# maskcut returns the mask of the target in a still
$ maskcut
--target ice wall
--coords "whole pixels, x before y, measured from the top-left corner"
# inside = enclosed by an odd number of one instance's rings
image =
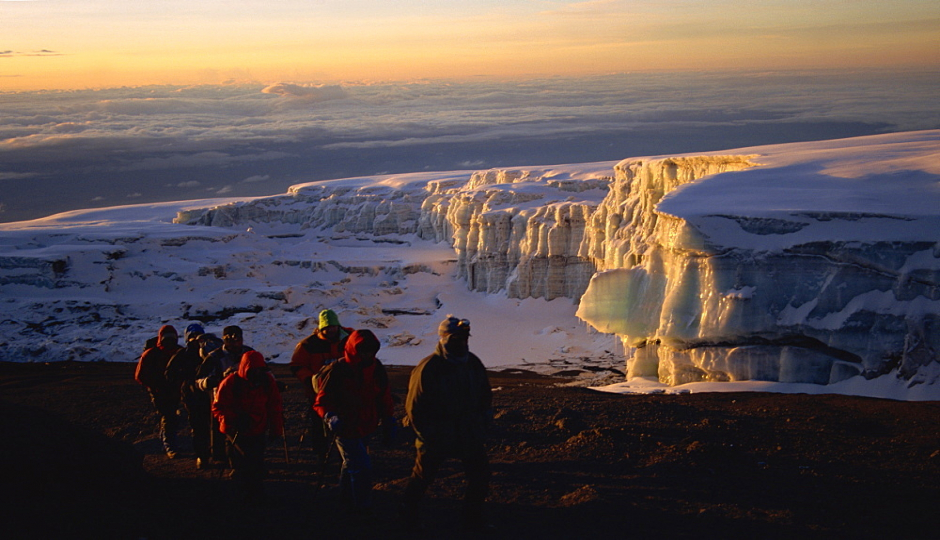
[[[603,271],[595,275],[580,303],[578,316],[601,331],[619,334],[628,350],[628,376],[654,376],[669,384],[705,381],[763,380],[828,384],[857,374],[873,377],[893,371],[915,383],[922,368],[940,361],[940,194],[937,171],[938,144],[936,133],[907,148],[889,143],[818,147],[805,154],[791,145],[789,158],[766,149],[764,155],[728,159],[721,165],[692,158],[682,163],[627,161],[618,166],[618,177],[590,229],[599,236],[588,240],[589,252]],[[726,167],[729,172],[758,162],[762,165],[743,172],[713,173],[707,167]],[[682,185],[681,177],[703,179]]]
[[[260,198],[246,203],[236,203],[205,209],[197,209],[179,213],[175,222],[194,225],[231,227],[261,222],[266,223],[273,222],[298,225],[302,228],[331,228],[339,233],[364,233],[376,235],[395,234],[408,234],[416,232],[424,193],[419,190],[398,189],[390,186],[366,186],[322,185],[292,187],[287,197]]]
[[[580,254],[588,221],[606,195],[615,162],[546,168],[506,169],[447,175],[435,172],[433,177],[410,175],[380,179],[369,178],[295,186],[287,196],[265,198],[179,213],[175,221],[192,225],[246,227],[262,223],[294,224],[300,228],[332,229],[336,234],[417,234],[420,238],[451,244],[458,258],[458,274],[472,290],[493,293],[505,290],[511,298],[580,298],[596,268],[593,260]]]
[[[465,185],[430,185],[431,194],[422,207],[423,232],[434,239],[451,241],[458,257],[459,273],[471,289],[491,293],[506,290],[509,296],[517,298],[539,297],[551,300],[558,297],[579,298],[595,270],[593,261],[578,254],[588,220],[605,194],[610,181],[609,170],[600,170],[578,178],[556,170],[493,170],[474,173]]]

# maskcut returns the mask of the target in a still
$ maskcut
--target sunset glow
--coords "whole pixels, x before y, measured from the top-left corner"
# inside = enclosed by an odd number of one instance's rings
[[[128,85],[290,81],[315,82],[433,78],[568,76],[627,71],[908,67],[921,69],[940,67],[940,4],[934,1],[779,1],[759,4],[730,0],[712,2],[599,0],[585,2],[472,0],[456,6],[450,1],[409,2],[284,0],[275,4],[253,0],[231,2],[143,1],[130,3],[113,0],[0,0],[0,20],[4,21],[0,45],[0,90],[66,89]]]

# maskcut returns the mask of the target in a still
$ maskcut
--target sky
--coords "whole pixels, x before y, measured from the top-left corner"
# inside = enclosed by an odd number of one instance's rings
[[[0,0],[0,90],[78,89],[159,84],[189,84],[376,81],[430,79],[566,77],[653,70],[753,70],[910,68],[922,70],[940,68],[940,5],[934,0],[717,0],[592,0],[577,2],[551,0],[408,0],[392,2],[381,0],[239,0],[223,2],[219,0]]]
[[[272,361],[284,364],[321,309],[334,309],[345,326],[373,329],[384,344],[378,358],[391,365],[414,365],[434,348],[438,324],[448,313],[471,320],[471,348],[492,369],[521,368],[542,373],[581,372],[573,383],[605,386],[604,391],[674,393],[748,390],[811,393],[840,393],[913,400],[940,400],[940,364],[931,361],[909,381],[888,373],[871,381],[856,375],[830,386],[763,382],[699,383],[671,387],[643,378],[624,380],[626,354],[619,336],[589,327],[580,310],[597,298],[510,299],[505,292],[472,292],[457,272],[457,254],[447,235],[455,230],[439,225],[441,240],[412,232],[428,196],[454,218],[471,214],[469,197],[487,201],[488,213],[512,212],[514,226],[527,223],[529,233],[517,235],[520,255],[538,250],[560,261],[558,234],[532,232],[536,227],[553,225],[554,208],[583,204],[597,209],[609,192],[602,189],[571,189],[571,185],[609,180],[616,162],[527,168],[527,181],[473,187],[470,173],[413,173],[311,183],[298,187],[300,195],[168,202],[74,211],[32,221],[0,224],[0,294],[6,315],[0,326],[0,359],[20,361],[134,361],[144,341],[164,323],[181,329],[197,318],[217,335],[225,325],[238,324],[246,331],[246,341]],[[885,276],[900,266],[908,276],[935,276],[940,261],[934,248],[940,201],[940,130],[735,150],[733,155],[758,155],[759,167],[705,178],[669,193],[658,208],[686,219],[737,260],[768,248],[761,258],[786,253],[791,244],[824,245],[833,258],[852,256],[859,267],[886,265]],[[940,310],[940,299],[888,290],[870,272],[839,290],[840,299],[808,298],[797,308],[783,310],[788,342],[796,342],[790,328],[840,329],[851,336],[866,314],[902,314],[928,329]],[[684,280],[688,305],[716,306],[733,315],[733,302],[763,302],[769,313],[778,298],[800,297],[772,275],[758,276],[755,287],[723,293],[720,305],[689,282],[708,284],[749,274],[746,269],[716,266],[709,278]],[[172,223],[180,211],[192,218],[231,202],[251,219],[206,226]],[[720,336],[754,332],[769,340],[781,326],[716,313],[708,319],[725,320]],[[789,256],[788,274],[811,273],[816,257]],[[871,343],[895,343],[904,324],[886,324],[883,333],[872,333]],[[841,253],[842,246],[893,246],[894,251]],[[457,192],[427,196],[428,182],[439,182]],[[781,177],[787,185],[810,186],[780,200]],[[757,224],[706,229],[717,219]],[[698,198],[707,202],[699,217],[688,215]],[[401,227],[378,237],[373,228],[396,223]],[[735,348],[734,359],[750,366],[744,347]],[[919,242],[925,248],[910,255],[901,246]],[[217,216],[236,216],[232,207],[223,207]],[[703,171],[706,156],[688,168]],[[806,225],[787,230],[779,223]],[[525,242],[536,235],[546,242]],[[817,291],[808,283],[801,291]]]

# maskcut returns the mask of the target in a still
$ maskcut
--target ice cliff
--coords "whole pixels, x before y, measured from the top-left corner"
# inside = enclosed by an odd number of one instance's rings
[[[901,377],[913,379],[935,367],[940,358],[940,154],[936,132],[923,132],[901,140],[891,137],[759,148],[748,158],[726,158],[719,166],[731,172],[717,174],[701,159],[621,162],[616,182],[593,222],[592,231],[604,230],[590,253],[601,269],[581,299],[578,316],[600,330],[618,334],[629,352],[628,376],[654,376],[671,385],[703,381],[761,380],[828,384],[856,375],[872,377],[897,369]]]
[[[420,238],[451,244],[458,258],[458,274],[472,290],[491,293],[507,290],[510,297],[552,299],[560,297],[579,298],[595,271],[594,261],[581,252],[588,220],[606,195],[613,176],[613,162],[538,168],[525,168],[446,174],[392,176],[377,182],[372,178],[294,186],[288,196],[267,198],[181,213],[176,219],[177,223],[231,227],[274,222],[298,225],[301,229],[318,228],[344,233],[376,235],[417,234]]]

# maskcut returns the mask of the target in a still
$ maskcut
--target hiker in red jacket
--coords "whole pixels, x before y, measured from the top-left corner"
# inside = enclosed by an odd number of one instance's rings
[[[317,329],[297,344],[292,355],[289,366],[292,373],[299,379],[309,401],[308,418],[309,423],[304,436],[309,439],[315,452],[321,455],[326,452],[328,439],[323,421],[312,408],[318,389],[317,375],[322,368],[343,357],[346,341],[354,329],[341,326],[338,316],[333,310],[325,309],[319,313]]]
[[[244,344],[243,330],[239,326],[231,325],[224,328],[222,334],[222,345],[206,355],[197,369],[195,377],[195,386],[201,391],[205,393],[210,403],[215,400],[216,393],[221,382],[226,376],[237,371],[242,357],[244,353],[255,350]],[[219,429],[218,421],[213,418],[210,429],[210,444],[212,458],[224,467],[229,465],[227,455],[225,438]]]
[[[147,391],[159,417],[160,436],[167,458],[174,459],[177,453],[177,433],[179,429],[179,421],[178,410],[180,402],[180,386],[167,380],[165,373],[168,362],[181,348],[178,343],[178,333],[172,325],[163,325],[159,331],[156,345],[144,351],[136,367],[135,378]]]
[[[392,439],[397,426],[394,417],[394,405],[389,388],[387,372],[376,356],[381,344],[370,330],[357,330],[352,332],[347,341],[343,358],[329,365],[320,373],[321,387],[316,397],[314,407],[336,438],[336,443],[343,461],[340,482],[340,499],[348,511],[363,514],[371,514],[372,466],[368,449],[368,437],[382,424],[386,439]]]
[[[229,374],[222,380],[212,407],[213,416],[219,421],[221,433],[226,437],[229,458],[234,470],[234,478],[239,482],[246,498],[257,500],[263,497],[264,456],[267,433],[274,439],[282,438],[284,433],[282,400],[278,386],[261,353],[254,351],[243,353],[237,372]]]

